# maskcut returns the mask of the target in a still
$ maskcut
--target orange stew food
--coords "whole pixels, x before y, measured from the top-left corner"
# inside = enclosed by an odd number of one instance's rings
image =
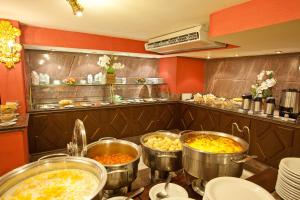
[[[135,158],[130,155],[125,153],[114,153],[116,154],[104,155],[94,157],[94,159],[102,164],[106,165],[121,164],[129,162],[133,160]]]

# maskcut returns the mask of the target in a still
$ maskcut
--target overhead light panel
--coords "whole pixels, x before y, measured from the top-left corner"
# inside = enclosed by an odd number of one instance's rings
[[[84,9],[80,4],[78,1],[79,0],[66,0],[70,5],[72,9],[74,15],[79,16],[77,17],[81,17],[83,15],[83,11]]]

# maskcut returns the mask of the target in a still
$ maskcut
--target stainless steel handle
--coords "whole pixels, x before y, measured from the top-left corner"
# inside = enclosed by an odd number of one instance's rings
[[[97,141],[108,140],[118,140],[116,138],[112,137],[104,137],[102,138],[101,138]]]
[[[115,170],[108,172],[107,173],[107,174],[120,173],[127,173],[128,171],[129,170],[125,170],[119,169],[121,170]]]
[[[43,156],[37,160],[40,161],[48,158],[57,157],[69,157],[69,155],[64,153],[59,153],[55,154],[52,154],[44,156]]]
[[[177,158],[177,156],[175,155],[170,155],[164,154],[162,155],[157,155],[158,158]]]
[[[191,132],[194,130],[186,130],[179,132],[179,134],[180,136],[186,133]]]
[[[251,143],[250,139],[251,135],[250,134],[250,130],[248,126],[244,126],[241,130],[239,127],[237,123],[235,122],[233,123],[232,124],[232,135],[234,135],[234,132],[235,128],[237,129],[239,133],[245,134],[246,131],[248,137],[248,141],[247,141],[249,145],[250,148],[250,141]],[[249,152],[249,149],[248,150]]]
[[[231,161],[237,164],[244,163],[250,160],[257,158],[259,156],[253,155],[246,155],[246,157],[240,160],[237,160],[231,159]]]

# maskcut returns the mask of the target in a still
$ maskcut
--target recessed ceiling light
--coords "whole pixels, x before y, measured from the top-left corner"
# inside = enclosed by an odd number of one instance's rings
[[[282,53],[282,51],[275,51],[276,54],[278,54]]]
[[[210,59],[212,57],[208,56],[207,55],[207,59]]]

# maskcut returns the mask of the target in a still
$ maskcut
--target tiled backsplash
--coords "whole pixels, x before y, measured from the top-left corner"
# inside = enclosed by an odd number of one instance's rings
[[[258,73],[262,70],[273,70],[275,73],[275,78],[278,82],[276,86],[273,89],[273,95],[279,103],[281,89],[294,88],[300,89],[300,53],[294,53],[292,54],[269,55],[263,56],[255,56],[247,57],[229,58],[208,60],[205,67],[206,91],[208,93],[212,93],[218,96],[229,97],[240,97],[244,93],[250,92],[251,85],[255,83]]]
[[[91,54],[75,53],[34,50],[25,50],[26,64],[26,72],[28,80],[28,85],[30,85],[30,75],[33,70],[39,73],[47,73],[50,77],[51,84],[55,80],[62,80],[67,77],[74,77],[78,80],[83,79],[87,80],[87,75],[90,74],[94,75],[104,70],[97,65],[98,59],[101,55]],[[109,88],[102,86],[78,86],[66,87],[60,86],[58,87],[47,87],[43,88],[37,87],[32,87],[31,94],[35,103],[41,102],[41,103],[48,99],[55,101],[65,98],[69,98],[96,97],[102,99],[106,96],[109,96]],[[118,56],[118,61],[126,66],[124,69],[117,70],[117,77],[158,77],[158,59],[142,58],[122,56]],[[153,97],[156,97],[157,89],[155,86],[149,86],[149,91],[146,86],[125,85],[123,86],[118,86],[116,94],[123,96],[124,98],[143,97],[149,97],[148,93],[152,93]]]

